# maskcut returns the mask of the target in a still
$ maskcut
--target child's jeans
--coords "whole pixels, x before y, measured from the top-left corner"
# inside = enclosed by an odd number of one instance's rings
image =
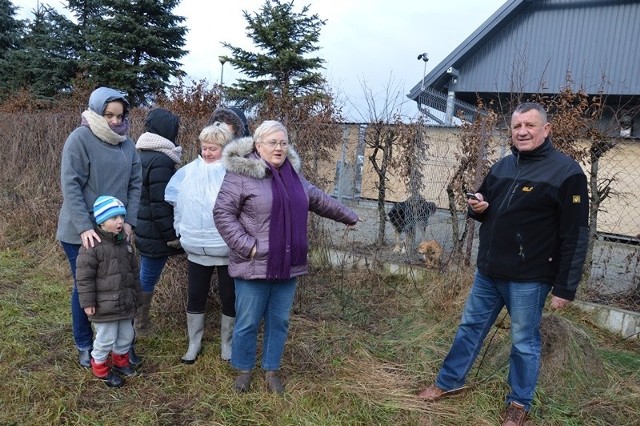
[[[118,355],[122,355],[128,353],[134,338],[134,330],[131,319],[124,319],[117,321],[94,323],[96,333],[93,344],[93,348],[91,355],[96,363],[102,363],[106,361],[111,351]]]

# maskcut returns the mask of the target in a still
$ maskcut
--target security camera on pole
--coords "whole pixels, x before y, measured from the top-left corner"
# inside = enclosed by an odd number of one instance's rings
[[[458,81],[459,71],[452,66],[447,69],[446,73],[450,76],[448,87],[448,91],[446,107],[445,118],[445,125],[451,126],[453,123],[453,119],[455,111],[455,86]]]

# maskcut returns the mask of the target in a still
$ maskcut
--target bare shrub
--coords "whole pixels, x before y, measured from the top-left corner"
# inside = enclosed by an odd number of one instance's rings
[[[455,155],[458,164],[446,188],[449,210],[451,216],[453,248],[452,258],[460,259],[466,265],[471,265],[471,254],[476,220],[466,217],[466,226],[463,232],[459,230],[457,217],[462,213],[466,216],[467,204],[464,194],[468,192],[475,192],[488,172],[494,152],[492,147],[495,129],[498,118],[497,114],[491,110],[491,105],[485,105],[483,101],[479,99],[477,105],[479,113],[473,123],[465,122],[462,127],[462,133],[460,137],[461,147],[459,153]]]

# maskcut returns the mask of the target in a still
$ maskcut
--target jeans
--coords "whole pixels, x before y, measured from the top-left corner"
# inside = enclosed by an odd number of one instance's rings
[[[507,404],[514,401],[523,405],[528,412],[531,406],[539,373],[541,350],[540,324],[543,307],[551,286],[542,282],[519,282],[489,278],[476,271],[473,285],[465,305],[461,321],[450,350],[444,361],[437,378],[436,385],[443,390],[453,390],[463,386],[467,375],[473,365],[485,338],[505,304],[511,318],[511,335],[512,343],[508,381],[511,390],[506,399]]]
[[[91,355],[94,360],[99,363],[105,362],[111,352],[117,355],[123,355],[129,352],[134,339],[134,329],[130,319],[105,322],[95,323],[96,333],[96,337],[94,341],[94,346]]]
[[[261,321],[264,319],[264,328],[263,349],[261,366],[264,371],[274,371],[279,369],[284,348],[288,333],[289,317],[294,298],[297,281],[296,277],[288,280],[275,281],[235,279],[236,303],[236,319],[232,342],[232,356],[231,363],[233,367],[239,370],[251,370],[256,366],[257,336]]]
[[[168,259],[168,256],[153,258],[141,255],[140,256],[140,283],[143,292],[153,292],[157,283],[159,280],[164,267]]]
[[[78,292],[76,282],[76,260],[80,249],[80,245],[61,242],[64,251],[68,259],[74,283],[71,298],[71,304],[72,326],[73,335],[76,346],[79,351],[91,350],[93,343],[93,332],[90,321],[80,305]]]

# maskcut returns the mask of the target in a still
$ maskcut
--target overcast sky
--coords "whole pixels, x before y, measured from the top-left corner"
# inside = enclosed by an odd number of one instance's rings
[[[321,50],[316,54],[325,60],[325,76],[346,109],[347,118],[358,121],[367,115],[363,84],[383,100],[388,87],[404,101],[409,90],[423,78],[424,63],[416,58],[421,53],[428,52],[427,73],[439,63],[502,5],[506,0],[311,0],[304,1],[295,0],[295,10],[300,11],[303,5],[310,5],[310,12],[318,14],[327,24],[322,28],[319,44]],[[246,24],[242,11],[258,11],[265,0],[237,0],[231,1],[183,0],[174,13],[186,17],[185,24],[189,30],[186,39],[186,48],[190,53],[182,59],[184,71],[194,80],[206,79],[211,82],[220,82],[221,65],[217,57],[230,53],[221,46],[222,41],[250,50],[254,48],[246,33]],[[38,0],[12,0],[13,4],[21,8],[18,16],[29,18]],[[224,84],[231,84],[240,74],[227,64],[224,68]],[[60,9],[66,3],[59,0],[40,1]],[[405,107],[404,114],[412,115],[416,112],[414,103],[410,102]]]

